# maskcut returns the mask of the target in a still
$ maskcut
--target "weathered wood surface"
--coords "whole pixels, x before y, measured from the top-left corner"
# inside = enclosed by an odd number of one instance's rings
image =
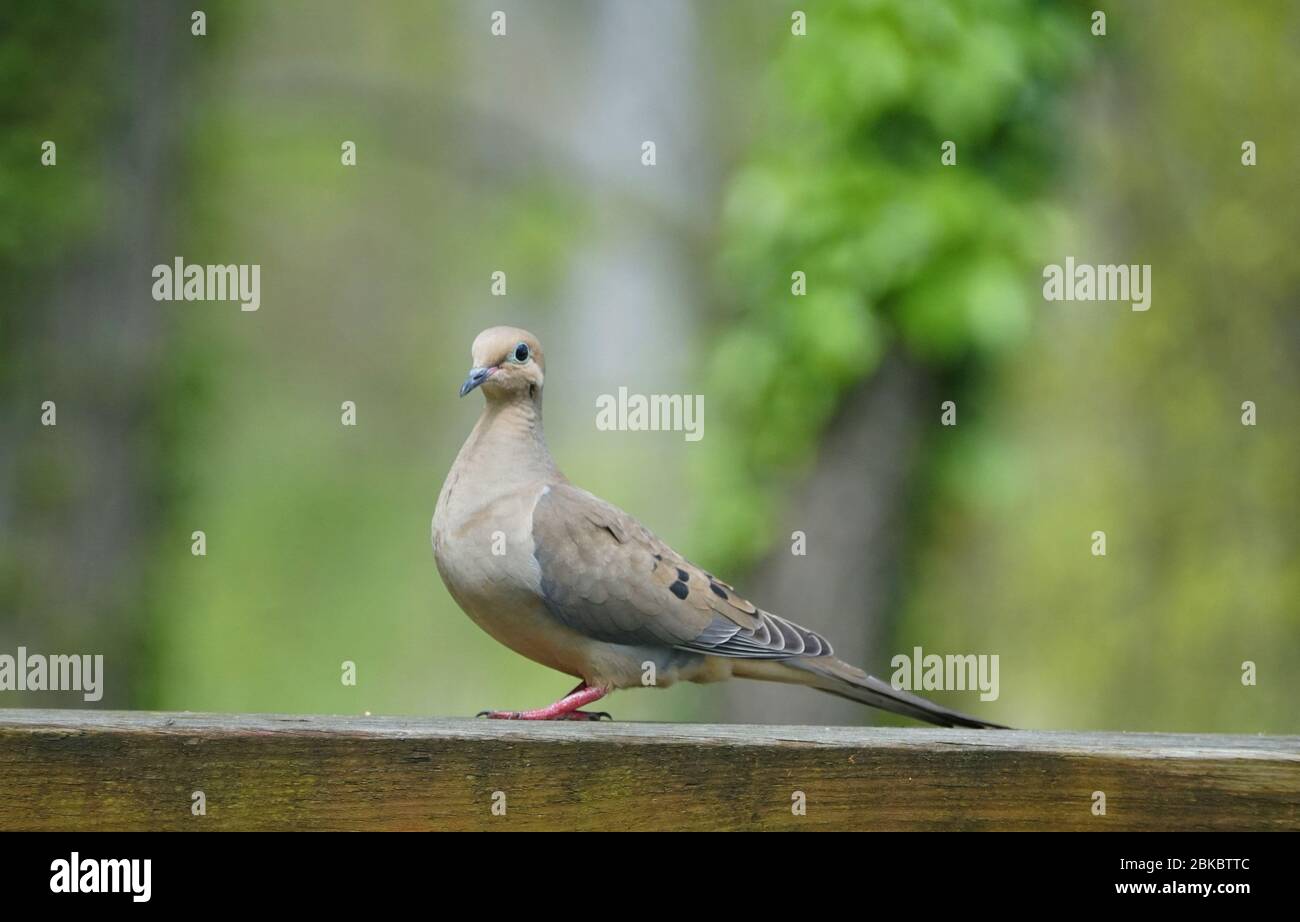
[[[1259,830],[1300,828],[1300,737],[612,723],[538,724],[479,720],[32,710],[0,710],[0,829],[108,830],[307,829],[506,830],[572,829],[809,830],[1041,829],[1072,830]],[[192,815],[192,793],[206,794],[207,815]],[[1106,794],[1106,816],[1092,814],[1094,791]],[[806,816],[793,815],[792,794],[806,794]],[[495,791],[505,794],[505,816],[492,814]]]

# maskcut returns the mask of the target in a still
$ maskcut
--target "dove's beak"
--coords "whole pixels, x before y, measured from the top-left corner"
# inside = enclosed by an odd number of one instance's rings
[[[482,384],[491,374],[497,370],[495,367],[476,367],[471,369],[466,379],[460,388],[459,395],[463,397],[470,392]]]

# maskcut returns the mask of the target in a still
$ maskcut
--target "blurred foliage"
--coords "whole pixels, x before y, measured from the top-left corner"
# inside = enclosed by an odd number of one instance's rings
[[[1300,266],[1290,253],[1300,232],[1300,193],[1290,152],[1300,149],[1300,60],[1282,36],[1300,26],[1300,7],[1284,2],[1233,5],[1198,2],[1181,6],[1176,28],[1156,4],[1133,5],[1111,15],[1107,66],[1090,69],[1065,110],[1072,124],[1069,178],[1060,195],[1074,220],[1049,237],[1050,262],[1150,263],[1153,303],[1145,314],[1114,303],[1038,303],[1034,334],[971,391],[958,427],[939,436],[914,516],[914,558],[897,647],[1001,653],[1004,708],[1025,726],[1101,727],[1146,730],[1296,733],[1300,728],[1300,446],[1300,330],[1296,319]],[[1244,140],[1258,144],[1258,166],[1241,165]],[[1107,556],[1090,554],[1095,529],[1107,532]],[[1258,406],[1257,426],[1242,425],[1242,402]],[[1256,664],[1257,685],[1241,682],[1245,662]]]
[[[925,2],[846,0],[813,7],[806,36],[788,41],[773,75],[766,127],[749,164],[736,177],[726,204],[721,287],[734,307],[713,349],[710,379],[712,443],[703,476],[710,500],[700,539],[720,571],[749,564],[766,548],[790,474],[811,459],[825,426],[849,389],[872,374],[886,351],[897,346],[938,367],[993,355],[1024,337],[1037,287],[1033,270],[1050,217],[1042,186],[1057,161],[1052,148],[1063,134],[1054,105],[1061,85],[1082,56],[1078,10],[1024,0]],[[940,166],[941,143],[955,141],[958,166]],[[794,271],[806,273],[807,295],[791,294]]]
[[[27,324],[32,313],[27,309],[40,273],[61,258],[95,227],[104,188],[99,180],[101,140],[118,100],[107,77],[111,70],[111,36],[117,24],[113,10],[94,0],[69,0],[60,4],[0,4],[0,154],[0,395],[14,387],[25,358],[16,347],[22,340],[19,324]],[[42,143],[47,140],[57,141],[57,168],[41,165]]]
[[[109,78],[120,15],[95,0],[72,0],[58,4],[0,4],[0,222],[0,629],[21,612],[28,626],[67,638],[76,636],[57,606],[59,544],[54,533],[76,518],[72,508],[77,498],[74,482],[80,460],[69,453],[69,442],[57,439],[31,444],[17,435],[32,430],[38,420],[41,401],[50,397],[53,389],[41,391],[35,383],[54,375],[53,319],[41,307],[52,286],[53,267],[76,256],[98,229],[107,187],[101,175],[105,138],[122,103]],[[45,141],[55,141],[55,166],[42,165]],[[22,540],[9,540],[11,535],[29,528]],[[68,381],[68,393],[80,385]]]
[[[125,314],[97,318],[111,334],[150,309],[164,319],[150,370],[131,376],[81,350],[101,303],[63,304],[59,330],[39,299],[81,269],[88,236],[113,237],[114,166],[102,162],[138,75],[119,55],[124,6],[68,0],[0,7],[0,409],[23,453],[12,507],[0,504],[0,642],[24,641],[36,622],[73,649],[90,629],[139,651],[133,706],[227,710],[454,713],[548,701],[565,683],[486,638],[447,598],[432,563],[427,530],[438,488],[478,408],[453,396],[473,333],[503,320],[532,327],[549,346],[548,436],[573,479],[624,505],[714,570],[734,573],[766,549],[787,491],[809,464],[836,412],[892,349],[907,352],[957,396],[960,426],[933,432],[909,512],[910,562],[896,648],[1000,653],[1006,718],[1031,726],[1294,730],[1300,654],[1297,447],[1296,190],[1287,153],[1299,147],[1293,4],[1156,3],[1111,11],[1109,37],[1093,39],[1084,5],[1023,0],[848,0],[810,4],[808,36],[789,36],[787,8],[773,2],[672,6],[695,43],[697,104],[709,128],[648,173],[593,141],[638,148],[585,108],[597,63],[648,43],[603,2],[507,6],[513,36],[500,43],[483,26],[494,3],[210,2],[208,37],[186,42],[174,66],[205,77],[150,115],[180,130],[187,168],[156,258],[263,265],[262,310],[248,315],[219,304],[159,305],[118,292]],[[598,356],[620,376],[650,348],[634,335],[582,339],[587,320],[565,313],[577,265],[628,228],[695,247],[716,231],[642,200],[729,166],[742,156],[722,213],[717,279],[724,316],[708,317],[705,293],[682,284],[684,308],[665,319],[674,343],[697,342],[707,381],[676,377],[671,355],[652,355],[633,384],[708,394],[708,438],[698,446],[619,433],[592,439],[590,397],[574,371]],[[76,510],[137,503],[137,495],[88,488],[106,443],[165,510],[146,546],[109,576],[68,572],[60,535],[95,556],[119,536],[84,531]],[[1039,269],[1061,258],[1154,263],[1155,304],[1147,315],[1106,304],[1043,305]],[[75,382],[83,423],[30,439],[33,399],[49,381]],[[687,716],[710,689],[619,697],[619,718]],[[602,305],[616,334],[639,307],[616,265]],[[65,579],[86,581],[80,608],[32,602]],[[660,526],[686,507],[703,513],[685,538]],[[485,279],[510,267],[510,303],[490,298]],[[1237,146],[1247,136],[1260,143],[1260,167],[1242,169]],[[131,635],[117,613],[149,611],[148,637]],[[705,467],[694,491],[676,476],[686,454]],[[59,140],[59,169],[39,167],[39,140]],[[187,30],[189,8],[161,3],[165,22]],[[359,430],[339,426],[341,400],[357,401]],[[358,167],[338,165],[341,139],[358,142]],[[1239,684],[1241,661],[1260,663],[1259,688]],[[1109,557],[1088,554],[1093,529],[1108,531]],[[1243,399],[1258,401],[1260,426],[1239,425]],[[190,555],[191,530],[207,531],[208,557]],[[342,661],[358,664],[359,687],[340,685]],[[940,166],[940,144],[957,143],[957,167]],[[793,271],[807,273],[807,296],[791,295]],[[773,54],[768,81],[749,78]]]

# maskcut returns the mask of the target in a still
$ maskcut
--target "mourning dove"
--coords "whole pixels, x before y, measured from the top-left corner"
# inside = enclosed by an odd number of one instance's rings
[[[523,329],[496,326],[481,333],[471,345],[472,368],[459,393],[482,390],[486,406],[445,479],[432,521],[432,545],[438,569],[455,602],[487,633],[519,654],[581,680],[572,692],[548,707],[522,712],[488,711],[486,717],[527,720],[592,719],[607,715],[580,710],[612,691],[650,683],[663,688],[678,681],[711,682],[736,677],[800,684],[942,726],[995,727],[898,689],[834,657],[830,643],[817,633],[755,606],[724,582],[686,560],[627,513],[570,483],[558,469],[545,443],[542,422],[544,355],[537,338]]]

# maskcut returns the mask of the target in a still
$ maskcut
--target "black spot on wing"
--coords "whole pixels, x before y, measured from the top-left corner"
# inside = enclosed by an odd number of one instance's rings
[[[685,570],[681,568],[677,568],[677,577],[678,581],[685,583],[689,581],[689,574]]]
[[[687,585],[680,580],[673,582],[669,588],[672,593],[678,598],[683,600],[686,599],[689,591]]]
[[[713,593],[719,597],[725,600],[729,598],[727,592],[715,582],[710,582],[710,588]]]

